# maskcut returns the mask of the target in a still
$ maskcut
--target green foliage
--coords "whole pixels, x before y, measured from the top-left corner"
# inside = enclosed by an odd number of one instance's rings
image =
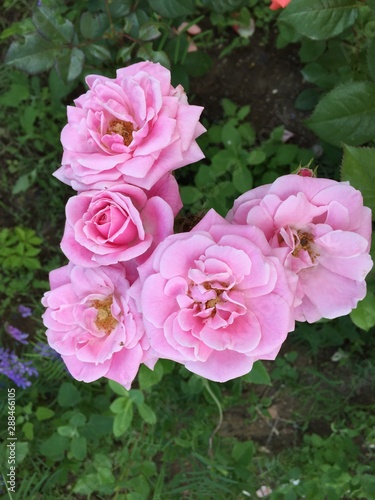
[[[374,279],[369,275],[369,293],[348,318],[311,325],[300,323],[274,362],[256,362],[250,374],[225,384],[210,383],[170,361],[160,360],[152,370],[143,365],[130,391],[110,380],[85,384],[73,380],[61,360],[46,358],[33,350],[36,343],[47,341],[41,322],[40,296],[48,289],[48,272],[64,264],[58,250],[63,226],[65,201],[72,193],[50,176],[61,163],[60,132],[66,121],[66,107],[82,90],[84,75],[95,72],[113,77],[117,67],[148,58],[172,69],[172,84],[188,86],[190,77],[203,77],[213,63],[207,49],[213,48],[224,58],[239,48],[249,46],[254,28],[265,37],[272,18],[280,17],[279,47],[298,41],[303,78],[311,85],[297,97],[296,106],[303,110],[317,109],[307,123],[324,140],[343,148],[342,177],[363,193],[366,204],[374,210],[374,133],[373,126],[374,82],[375,1],[355,2],[348,0],[293,0],[286,10],[275,12],[269,10],[269,0],[140,0],[69,2],[46,1],[29,16],[31,5],[5,0],[4,10],[16,9],[15,22],[2,31],[0,40],[9,46],[5,66],[0,72],[0,108],[3,169],[0,178],[0,202],[3,226],[0,231],[1,293],[0,312],[8,323],[20,320],[17,306],[23,302],[35,309],[23,328],[31,335],[29,346],[12,345],[9,335],[3,344],[34,363],[40,374],[28,390],[17,390],[17,498],[114,498],[132,500],[151,498],[255,498],[260,487],[267,484],[273,491],[269,498],[373,498],[375,485],[374,466],[375,424],[373,416],[374,373]],[[248,189],[264,184],[309,162],[313,151],[283,141],[284,127],[276,127],[266,139],[251,125],[251,107],[222,99],[223,116],[199,139],[207,160],[177,172],[186,209],[193,214],[213,206],[224,216],[236,198]],[[1,386],[0,421],[7,421],[6,387]],[[318,163],[326,162],[330,151],[342,152],[323,142],[323,154]],[[196,22],[204,29],[192,38],[186,30]],[[5,451],[1,450],[1,474],[7,474]],[[188,52],[191,39],[198,47],[198,52]],[[5,425],[0,430],[3,441],[7,437]],[[337,156],[332,155],[334,168],[338,169]],[[187,27],[177,30],[184,20]]]
[[[307,123],[312,130],[320,137],[331,144],[338,145],[343,142],[353,146],[360,145],[371,140],[375,135],[375,84],[371,82],[355,82],[341,85],[333,90],[321,99]]]
[[[274,181],[278,176],[295,170],[299,165],[308,163],[313,156],[313,152],[291,144],[283,143],[284,127],[278,127],[271,132],[269,139],[259,143],[256,138],[256,132],[248,120],[250,105],[239,107],[228,99],[222,99],[223,115],[222,121],[208,128],[207,133],[198,140],[201,146],[206,153],[206,160],[198,164],[194,180],[195,186],[189,185],[183,185],[180,189],[184,207],[190,212],[195,213],[212,207],[224,217],[233,204],[233,200],[251,188]],[[180,175],[178,171],[177,176],[180,180]],[[184,182],[182,176],[181,172],[181,182]]]

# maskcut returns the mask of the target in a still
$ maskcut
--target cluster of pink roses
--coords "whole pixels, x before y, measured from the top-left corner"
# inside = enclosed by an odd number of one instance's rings
[[[201,159],[203,155],[195,140],[205,130],[199,122],[202,107],[189,105],[182,87],[171,87],[169,71],[158,64],[143,62],[119,70],[115,79],[98,76],[87,76],[89,90],[75,101],[76,107],[68,107],[68,122],[61,135],[64,151],[62,167],[54,174],[79,192],[66,203],[66,224],[61,246],[70,263],[50,273],[51,290],[41,300],[46,308],[43,317],[49,344],[60,353],[70,372],[76,379],[90,382],[104,376],[129,388],[142,362],[152,369],[158,358],[166,358],[184,364],[188,370],[212,380],[223,382],[250,372],[255,360],[274,359],[296,320],[314,322],[322,318],[332,318],[349,313],[366,294],[365,277],[373,265],[368,251],[371,232],[371,212],[363,204],[362,194],[346,183],[291,174],[281,177],[272,184],[253,189],[238,198],[225,219],[211,209],[191,231],[173,234],[174,217],[181,207],[181,201],[172,170]]]

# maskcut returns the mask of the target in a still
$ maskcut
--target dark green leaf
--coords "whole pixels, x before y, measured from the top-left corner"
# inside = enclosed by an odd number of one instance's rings
[[[310,119],[307,122],[308,126],[321,138],[334,145],[339,145],[343,142],[353,145],[360,145],[374,138],[375,136],[375,83],[369,82],[355,82],[342,85],[334,89],[321,99]]]
[[[74,36],[74,26],[67,18],[61,21],[57,13],[51,9],[43,5],[34,11],[33,17],[33,21],[37,29],[37,31],[50,40],[58,40],[67,43],[72,43]]]
[[[81,436],[76,436],[72,438],[71,442],[70,451],[72,455],[72,457],[76,459],[77,460],[81,461],[85,459],[87,454],[87,442],[85,437]]]
[[[361,191],[364,199],[364,204],[372,209],[374,216],[375,214],[375,148],[357,148],[343,145],[344,153],[341,171],[341,179],[344,181],[349,181],[352,186]]]
[[[319,100],[320,93],[317,89],[313,88],[309,88],[303,90],[297,97],[295,104],[295,108],[302,110],[310,110],[314,108],[317,104]]]
[[[240,164],[235,169],[232,176],[233,185],[237,190],[241,194],[249,190],[253,187],[253,177],[251,171],[246,167]]]
[[[368,292],[366,296],[363,300],[359,302],[356,309],[351,312],[350,316],[354,324],[358,327],[362,329],[367,331],[371,329],[375,324],[375,296],[372,292]]]
[[[250,383],[259,384],[271,385],[271,380],[269,375],[262,362],[260,361],[256,361],[253,365],[252,369],[249,373],[242,377],[245,381]]]
[[[367,55],[367,60],[369,73],[372,79],[375,80],[375,39],[373,39],[370,44]]]
[[[60,49],[56,47],[50,42],[36,33],[26,35],[23,43],[16,41],[12,43],[6,55],[5,62],[14,66],[19,69],[27,72],[31,74],[35,74],[50,69],[53,65],[55,58],[59,53]]]
[[[59,390],[58,397],[58,402],[61,407],[67,407],[74,406],[81,400],[81,396],[79,391],[75,387],[72,383],[64,382],[61,386]]]
[[[146,390],[156,384],[162,379],[164,371],[161,363],[157,362],[155,365],[153,370],[150,370],[146,365],[142,364],[139,371],[138,375],[139,385],[142,390]]]
[[[152,9],[163,17],[168,18],[174,18],[188,15],[193,14],[194,10],[194,4],[193,0],[162,0],[164,1],[156,0],[148,0],[149,4]]]
[[[116,414],[114,421],[113,428],[113,432],[116,438],[125,433],[129,428],[132,422],[133,416],[133,403],[129,398],[125,407],[121,413]]]
[[[312,39],[321,40],[331,38],[339,34],[354,23],[358,15],[358,2],[355,0],[316,0],[312,1],[300,0],[293,0],[281,14],[279,20],[290,25],[299,33]]]

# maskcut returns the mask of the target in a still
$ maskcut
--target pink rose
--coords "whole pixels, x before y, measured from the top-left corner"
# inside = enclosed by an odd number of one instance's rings
[[[254,361],[260,359],[274,359],[287,335],[294,327],[292,304],[294,300],[293,284],[294,278],[293,273],[287,274],[277,258],[268,255],[271,250],[261,231],[257,227],[235,226],[228,223],[212,209],[191,232],[172,235],[159,245],[151,257],[139,268],[140,278],[132,286],[130,292],[136,299],[143,314],[146,332],[151,345],[160,357],[170,359],[184,364],[188,370],[215,381],[223,382],[248,373],[251,369]]]
[[[128,295],[129,283],[126,278],[125,269],[121,264],[115,266],[87,269],[70,264],[50,272],[51,291],[44,294],[42,303],[46,308],[43,318],[49,345],[60,354],[72,376],[78,380],[89,382],[96,380],[103,376],[116,381],[129,389],[141,363],[151,359],[147,350],[149,345],[145,336],[141,317],[137,311],[133,299]],[[151,366],[156,361],[151,360]]]
[[[281,8],[285,8],[290,2],[292,0],[271,0],[270,10],[277,10]]]
[[[122,184],[98,191],[85,191],[69,199],[66,206],[66,222],[64,234],[61,243],[61,248],[65,254],[74,264],[86,267],[96,267],[102,265],[108,265],[131,260],[137,258],[138,263],[144,260],[160,242],[173,233],[174,215],[172,209],[168,203],[158,196],[148,198],[142,189],[128,184]]]
[[[314,322],[324,317],[329,319],[348,314],[366,294],[365,277],[373,265],[369,253],[371,233],[371,210],[363,205],[362,194],[347,183],[291,174],[279,178],[272,184],[253,189],[239,197],[235,202],[233,209],[227,214],[227,220],[239,224],[257,225],[263,231],[274,252],[285,266],[298,275],[296,320]]]
[[[68,106],[68,123],[62,131],[61,140],[64,150],[61,167],[53,174],[59,179],[79,191],[90,189],[102,189],[114,184],[125,182],[149,189],[168,172],[196,161],[204,157],[195,140],[206,129],[198,122],[203,107],[189,105],[186,95],[181,86],[175,88],[170,85],[170,71],[159,64],[146,61],[138,63],[118,70],[115,80],[97,75],[86,76],[88,91],[75,100],[75,107]]]

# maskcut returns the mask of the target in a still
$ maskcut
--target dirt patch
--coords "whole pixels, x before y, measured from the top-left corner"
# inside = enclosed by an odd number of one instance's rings
[[[294,104],[295,100],[301,91],[308,87],[300,71],[301,65],[298,56],[298,46],[289,46],[281,50],[275,48],[275,32],[271,35],[269,41],[265,44],[262,33],[255,33],[247,47],[236,50],[226,57],[219,59],[222,46],[209,53],[213,61],[213,65],[209,73],[201,78],[192,79],[190,93],[195,95],[194,103],[203,105],[205,109],[203,115],[212,123],[219,119],[222,113],[220,102],[221,98],[228,98],[240,105],[251,104],[250,120],[255,127],[259,141],[268,138],[270,133],[276,126],[283,125],[295,135],[292,142],[304,147],[310,147],[317,142],[312,132],[304,126],[303,121],[310,115],[306,112],[295,109]]]

